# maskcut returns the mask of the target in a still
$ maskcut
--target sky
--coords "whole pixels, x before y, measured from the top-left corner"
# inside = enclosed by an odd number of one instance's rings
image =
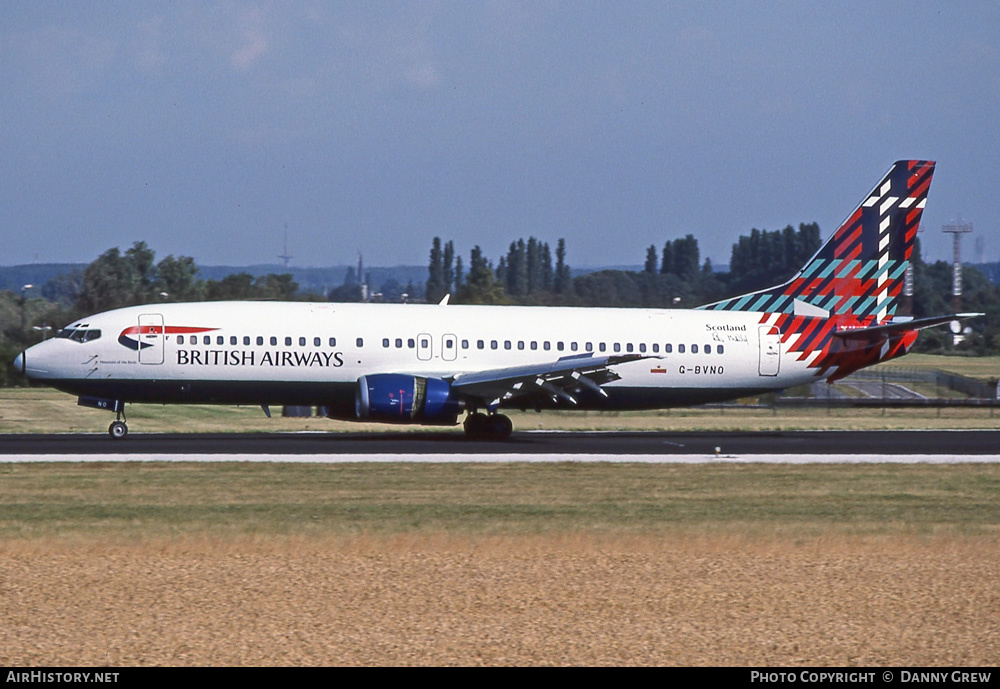
[[[518,237],[567,242],[567,261],[574,267],[644,263],[647,248],[692,233],[714,264],[728,264],[732,244],[749,231],[817,221],[824,236],[833,232],[896,159],[926,158],[939,162],[921,226],[925,258],[951,259],[951,242],[940,227],[957,221],[973,223],[985,260],[1000,261],[1000,3],[980,1],[695,2],[491,1],[355,2],[5,0],[0,15],[0,264],[90,262],[107,249],[144,240],[158,255],[192,256],[200,265],[278,263],[286,226],[292,266],[350,265],[361,252],[367,265],[426,264],[433,236],[452,241],[464,259],[476,244],[495,262]],[[977,259],[972,238],[963,244],[963,259]]]

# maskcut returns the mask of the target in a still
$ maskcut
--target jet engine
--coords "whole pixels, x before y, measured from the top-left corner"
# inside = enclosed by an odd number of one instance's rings
[[[355,401],[356,417],[360,420],[370,420],[382,422],[411,423],[434,425],[454,425],[464,405],[447,381],[437,378],[427,378],[401,374],[373,374],[360,377],[357,382]]]

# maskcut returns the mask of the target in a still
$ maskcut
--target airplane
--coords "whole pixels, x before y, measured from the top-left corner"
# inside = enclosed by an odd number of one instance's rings
[[[368,304],[241,301],[151,304],[121,308],[81,319],[17,355],[13,366],[26,376],[77,396],[79,404],[116,413],[108,433],[117,440],[127,435],[126,403],[160,403],[260,405],[268,417],[270,404],[323,406],[330,418],[403,424],[456,425],[463,414],[466,434],[474,439],[508,439],[513,426],[504,409],[644,410],[734,400],[822,380],[833,382],[865,367],[902,356],[912,347],[920,329],[983,314],[963,313],[916,319],[894,315],[935,166],[932,160],[897,161],[846,220],[794,277],[783,284],[692,309],[658,309],[450,305],[446,296],[440,304]]]

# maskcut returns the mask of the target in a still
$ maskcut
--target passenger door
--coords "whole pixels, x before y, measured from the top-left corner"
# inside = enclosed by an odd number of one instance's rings
[[[138,339],[139,344],[138,357],[141,364],[163,364],[165,354],[164,350],[165,334],[163,317],[159,314],[140,314],[138,321],[139,328]]]
[[[780,368],[780,329],[776,326],[759,326],[759,376],[777,376]]]

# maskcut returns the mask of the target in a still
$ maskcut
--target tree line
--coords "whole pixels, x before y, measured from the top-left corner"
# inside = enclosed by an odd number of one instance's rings
[[[604,270],[574,274],[568,262],[566,240],[559,239],[553,252],[549,244],[534,237],[513,241],[495,263],[476,245],[465,263],[451,240],[432,239],[426,284],[404,286],[391,279],[378,286],[366,284],[385,301],[439,301],[448,293],[453,303],[675,308],[689,308],[779,283],[791,277],[820,246],[820,231],[815,222],[773,231],[753,229],[733,244],[728,272],[715,271],[709,260],[701,261],[697,239],[691,234],[648,247],[642,270]],[[343,285],[327,294],[303,294],[290,274],[270,274],[257,277],[245,272],[207,280],[199,279],[197,264],[191,257],[170,255],[158,261],[146,242],[135,242],[128,250],[108,249],[84,269],[55,277],[39,287],[20,291],[0,291],[0,385],[25,382],[12,376],[9,364],[21,349],[53,334],[56,329],[87,315],[125,306],[147,303],[244,299],[360,301],[362,278],[349,270]],[[958,347],[958,351],[977,354],[1000,354],[1000,288],[974,267],[964,267],[962,310],[986,312],[987,317],[972,322],[973,333]],[[921,259],[918,241],[913,254],[915,292],[911,314],[920,317],[951,312],[951,265],[943,260],[927,264]],[[917,351],[952,352],[950,333],[944,328],[924,331],[917,345]]]
[[[690,308],[775,285],[790,279],[819,249],[822,243],[819,225],[813,222],[771,231],[754,228],[733,243],[728,272],[716,272],[708,259],[701,263],[698,242],[692,234],[647,247],[643,270],[602,270],[573,275],[566,259],[566,243],[559,239],[554,265],[549,245],[533,237],[512,242],[507,252],[494,263],[485,257],[478,244],[470,252],[470,270],[463,275],[461,257],[456,254],[453,242],[434,238],[431,250],[426,294],[427,302],[436,302],[449,293],[453,303],[669,308]],[[958,347],[952,345],[951,335],[945,327],[923,331],[914,350],[933,353],[1000,354],[1000,288],[973,266],[964,266],[962,311],[984,312],[987,317],[970,322],[973,330]],[[918,238],[912,256],[915,288],[910,312],[915,318],[952,312],[951,294],[952,265],[945,261],[923,262]]]

